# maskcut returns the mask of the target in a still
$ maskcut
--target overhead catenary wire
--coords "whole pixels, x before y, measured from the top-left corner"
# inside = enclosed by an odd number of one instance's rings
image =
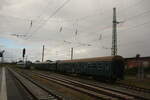
[[[143,12],[134,16],[128,17],[125,21],[121,21],[121,23],[125,23],[125,22],[130,20],[134,20],[144,15],[149,13],[150,11],[150,10]],[[90,32],[86,32],[84,33],[88,33],[87,36],[94,33],[94,34],[99,33],[103,33],[101,34],[100,35],[101,38],[102,34],[104,34],[103,31],[104,31],[111,27],[111,25],[109,25],[107,26],[102,29],[99,30],[101,31],[95,32],[96,31]],[[83,31],[80,32],[83,33]],[[100,39],[99,38],[99,40],[100,40]]]
[[[61,53],[67,50],[70,51],[70,49],[72,46],[68,47],[67,47],[64,49],[56,50],[56,52],[57,56],[60,51]],[[83,47],[83,45],[80,44],[76,46],[73,46],[73,48]],[[89,47],[89,45],[84,45],[84,46]]]
[[[146,21],[146,22],[132,26],[133,27],[128,27],[128,28],[121,30],[119,30],[119,33],[131,31],[133,29],[139,28],[139,27],[143,26],[144,28],[144,25],[150,24],[150,21]],[[119,35],[119,34],[118,33],[118,35]]]
[[[124,30],[120,30],[119,33],[120,33],[132,30],[133,29],[143,26],[147,24],[150,24],[150,21],[146,21],[146,22],[136,25],[133,26],[125,29]],[[91,44],[92,48],[93,46],[96,47],[98,46],[93,44],[96,44],[94,43],[99,41],[97,41],[90,41],[87,43]],[[107,47],[106,47],[102,45],[102,48],[107,49],[112,49]],[[109,36],[108,35],[108,37],[109,37]],[[106,38],[106,37],[105,36],[105,38]]]
[[[140,17],[147,14],[150,13],[150,10],[147,11],[145,11],[136,15],[127,18],[125,21],[122,22],[125,23],[126,21],[135,20]],[[96,33],[101,33],[101,35],[104,34],[103,31],[107,30],[109,28],[111,27],[111,25],[109,25],[102,29],[100,29],[100,31],[96,32],[94,30],[93,32],[85,32],[90,34],[87,34],[87,36],[90,35],[92,33],[92,34],[94,33],[95,35]],[[94,32],[95,32],[95,33]]]
[[[132,5],[130,5],[127,7],[125,8],[129,8],[135,6],[133,5],[137,5],[141,3],[142,1],[143,3],[143,0],[139,0],[138,2]],[[50,5],[49,4],[48,2],[46,8]],[[93,15],[89,15],[89,17],[91,16]],[[30,20],[32,19],[28,19],[26,20]],[[99,11],[99,10],[100,9],[96,10]],[[80,18],[77,19],[80,20]],[[93,16],[95,16],[94,14]],[[87,17],[86,15],[85,17]],[[43,12],[44,12],[44,11],[43,10]],[[41,13],[41,15],[42,15],[42,14]],[[11,17],[12,17],[12,16],[11,15]],[[81,19],[82,21],[82,18]],[[83,19],[84,19],[84,18],[83,17]],[[75,20],[76,20],[76,19],[75,18]]]
[[[139,14],[137,15],[135,16],[137,16],[141,15]],[[147,10],[146,12],[148,12]],[[142,12],[141,14],[143,14]],[[131,16],[130,18],[132,18]],[[138,26],[137,24],[136,26]],[[145,12],[144,11],[144,13],[145,13]],[[142,23],[142,25],[143,25],[143,24]]]
[[[39,30],[43,25],[45,22],[43,24],[39,25],[39,27],[38,27],[33,31],[33,33]],[[86,16],[78,19],[78,20],[81,20],[84,19],[85,17],[88,17],[88,16]],[[60,28],[60,31],[62,31],[62,27]],[[77,32],[77,28],[75,33],[79,33]],[[139,2],[135,4],[138,4]],[[54,14],[56,13],[54,12]],[[57,9],[56,12],[57,12]],[[59,11],[59,9],[58,10]],[[67,1],[66,1],[67,2]],[[141,1],[140,2],[141,2]],[[64,3],[65,4],[65,3]],[[60,7],[61,8],[61,7]],[[53,14],[52,14],[53,15]],[[46,21],[46,20],[45,20]],[[29,31],[30,31],[30,30]]]
[[[54,16],[67,4],[72,0],[66,0],[63,4],[54,11],[46,20],[35,29],[32,33],[34,33],[41,29],[47,22],[48,20]]]
[[[145,11],[141,13],[134,16],[129,17],[125,20],[128,21],[133,19],[134,21],[136,18],[140,18],[139,17],[149,13],[150,11],[150,10],[146,11]],[[107,26],[109,27],[106,27],[103,29],[100,30],[103,31],[112,26]],[[75,33],[76,35],[78,31],[78,30],[76,28]],[[60,28],[60,33],[62,30],[62,25]],[[85,32],[87,33],[94,33],[92,32]],[[30,30],[30,29],[29,28],[29,30]],[[81,32],[82,32],[82,31],[81,30]],[[97,31],[97,33],[98,33],[98,32]],[[90,34],[88,34],[88,35],[89,35]]]
[[[60,32],[64,31],[63,30],[63,23],[61,19],[59,20],[60,22],[59,23],[60,25],[59,28],[60,26],[59,31]]]
[[[128,8],[135,6],[133,5],[137,5],[141,3],[142,1],[143,3],[143,0],[139,0],[138,2],[132,5],[129,5],[129,6],[125,8],[120,10],[121,11],[123,12],[125,10],[130,9]],[[143,14],[150,12],[148,11],[144,12],[143,12],[135,16],[130,17],[125,20],[130,20],[135,17],[137,18],[138,15],[138,17],[141,16]],[[77,19],[79,20],[83,20],[87,18],[92,16],[91,14],[90,16],[87,16],[83,17]],[[109,15],[108,18],[110,17]],[[101,15],[101,14],[100,13],[100,15]],[[105,18],[105,20],[106,20],[106,19]]]
[[[39,25],[38,29],[37,27],[36,30],[33,31],[33,33],[39,30],[43,25],[41,25],[43,24]],[[78,32],[78,30],[76,28],[75,34],[79,33]],[[62,26],[60,29],[60,33],[62,30]],[[137,4],[142,1],[138,1],[140,2],[134,4]],[[82,21],[82,19],[83,19],[85,18],[81,18]],[[79,19],[77,20],[80,20],[80,18]],[[55,13],[54,12],[54,14],[55,14]],[[86,17],[87,17],[87,16],[86,15]]]
[[[136,28],[139,27],[143,26],[147,24],[150,24],[150,20],[148,21],[147,21],[143,23],[136,25],[133,26],[123,30],[120,30],[120,32],[123,32],[131,30]]]
[[[150,21],[146,22],[141,24],[135,25],[126,29],[122,30],[119,31],[121,32],[128,31],[134,28],[142,26],[146,24],[150,23]],[[66,43],[73,44],[73,43],[78,44],[78,43],[72,42],[64,40],[65,41],[62,40],[65,44]],[[88,42],[91,44],[87,44],[83,46],[89,46],[87,45],[94,46],[93,42],[91,43],[92,42]],[[103,46],[104,50],[106,47]],[[85,44],[83,43],[79,43],[80,44]],[[84,45],[79,45],[82,46]],[[95,42],[97,42],[96,40]],[[107,49],[108,49],[108,48],[107,47]],[[60,40],[60,41],[61,41],[61,40]]]
[[[150,10],[146,11],[145,11],[136,15],[132,16],[126,18],[125,21],[135,20],[136,19],[142,16],[150,13]]]
[[[47,12],[46,11],[49,6],[51,0],[49,0],[47,3],[46,7],[45,8],[40,15],[34,20],[39,23],[36,24],[38,25],[39,24],[43,24],[41,23],[46,20],[43,18],[42,17],[44,13],[43,12]],[[27,32],[27,34],[29,34],[31,30],[32,27],[31,26]],[[32,21],[34,21],[33,19]],[[35,26],[36,26],[36,25],[35,24]]]
[[[80,21],[85,20],[89,18],[94,17],[97,15],[101,15],[100,16],[104,15],[105,12],[108,12],[106,11],[102,13],[101,12],[100,13],[101,9],[98,9],[94,11],[99,13],[96,13],[88,15],[74,19],[71,19],[73,20],[71,21],[76,20]],[[130,5],[126,7],[125,8],[120,10],[122,12],[125,10],[132,8],[130,7],[135,7],[135,5],[142,4],[140,3],[144,1],[142,0],[137,1],[139,2],[132,4],[134,5]],[[112,9],[108,10],[108,11],[112,11],[110,10]],[[109,15],[108,17],[110,17]]]

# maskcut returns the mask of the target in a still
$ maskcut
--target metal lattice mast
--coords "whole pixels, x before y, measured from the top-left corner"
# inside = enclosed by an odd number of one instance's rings
[[[43,44],[42,55],[42,63],[44,60],[44,54],[45,46]]]
[[[117,24],[120,22],[117,22],[116,17],[116,8],[113,8],[113,24],[112,28],[113,26],[112,35],[112,46],[111,55],[113,56],[117,55]]]
[[[71,60],[73,60],[73,48],[71,48]]]

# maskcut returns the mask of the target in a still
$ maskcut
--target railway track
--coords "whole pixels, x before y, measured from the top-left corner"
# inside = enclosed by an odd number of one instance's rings
[[[113,85],[117,85],[115,86],[123,88],[133,90],[140,92],[146,93],[150,93],[150,89],[139,87],[138,87],[134,85],[126,84],[121,82],[117,82]],[[65,76],[67,75],[62,75],[61,76],[59,75],[56,74],[54,75],[59,77],[57,78],[61,78],[61,77],[62,76],[62,79],[64,76],[65,78],[66,80],[66,77]],[[81,81],[84,83],[92,85],[96,85],[94,84],[91,83],[91,84],[87,82],[85,82]],[[78,81],[80,80],[73,79],[73,80]],[[42,72],[38,72],[41,73],[42,75]],[[101,83],[104,84],[106,83]],[[69,76],[67,76],[67,77],[68,77]],[[86,78],[86,80],[87,80],[87,79]],[[108,83],[108,85],[109,85],[109,84]],[[104,88],[104,87],[103,86],[103,88]]]
[[[68,84],[71,84],[78,87],[79,86],[87,89],[90,90],[94,91],[98,93],[98,92],[103,94],[106,95],[107,95],[118,98],[122,100],[125,99],[123,100],[135,99],[146,100],[150,100],[150,99],[149,97],[141,96],[138,94],[134,94],[134,93],[132,94],[127,92],[121,91],[117,89],[114,89],[101,86],[94,85],[89,83],[88,85],[88,83],[84,83],[70,79],[65,78],[56,76],[50,76],[40,73],[32,72],[34,73],[40,77],[42,76],[43,78],[50,79],[58,80],[64,82]]]
[[[119,82],[116,83],[116,84],[121,87],[134,90],[137,91],[146,93],[150,93],[150,89],[142,88],[143,87],[138,87],[134,85],[127,84]]]
[[[140,87],[134,86],[136,85],[126,84],[121,82],[117,82],[114,84],[112,85],[116,85],[118,87],[124,88],[130,90],[132,90],[145,93],[150,93],[150,89]],[[60,77],[61,76],[56,74],[55,75]],[[66,76],[67,75],[60,75],[62,76]],[[77,81],[79,80],[73,79]],[[88,82],[84,82],[82,83],[86,83]],[[90,85],[94,85],[96,84],[92,84]],[[38,71],[41,73],[43,72]],[[88,84],[90,84],[89,82]],[[104,84],[103,82],[102,84]],[[67,77],[68,77],[69,76],[67,76]],[[86,78],[86,80],[87,80],[87,79]],[[101,83],[100,82],[100,84],[101,84]],[[108,83],[108,85],[109,85],[109,84]]]
[[[126,94],[111,90],[112,89],[109,89],[98,87],[83,83],[81,83],[77,81],[72,80],[58,77],[44,75],[44,74],[32,72],[32,74],[30,71],[30,75],[31,74],[35,76],[37,76],[43,79],[45,79],[51,81],[52,81],[59,84],[73,89],[87,94],[95,97],[98,98],[106,100],[133,100],[139,98],[137,99],[142,99],[132,95],[130,95]],[[147,100],[149,99],[141,98],[143,99],[141,100]]]
[[[114,84],[112,85],[116,85],[118,87],[124,88],[130,90],[132,90],[145,93],[150,93],[150,89],[140,87],[134,86],[136,85],[126,84],[121,82],[117,82]],[[91,85],[95,85],[96,84],[92,84],[85,82],[83,82]],[[102,83],[98,82],[101,84],[105,84],[106,83]],[[60,77],[60,75],[57,75],[56,73],[56,75]],[[61,75],[64,76],[66,75]],[[86,78],[86,80],[87,80],[87,79]],[[78,80],[77,79],[77,81],[78,81]],[[109,84],[108,83],[108,85],[109,85]]]
[[[40,72],[33,72],[35,71],[31,72],[27,71],[24,73],[24,71],[20,72],[23,73],[27,75],[28,72],[28,75],[31,74],[34,76],[37,76],[43,79],[54,82],[59,84],[73,89],[87,94],[95,97],[98,98],[106,100],[118,100],[116,99],[121,100],[150,100],[149,96],[148,98],[143,95],[144,96],[142,96],[138,94],[130,93],[121,91],[117,89],[112,89],[108,87],[94,85],[90,83],[85,83],[75,80],[74,80],[64,77],[61,76],[61,77],[57,75],[46,75]]]
[[[33,81],[28,79],[25,77],[24,77],[18,73],[13,70],[9,68],[10,69],[8,69],[11,74],[15,77],[22,86],[23,88],[24,86],[24,88],[28,93],[28,95],[29,93],[31,97],[32,95],[33,100],[64,100],[64,99],[57,95],[51,92],[44,88],[40,85]]]

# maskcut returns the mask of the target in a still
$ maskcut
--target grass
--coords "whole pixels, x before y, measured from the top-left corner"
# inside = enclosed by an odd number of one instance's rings
[[[133,85],[139,87],[146,88],[150,89],[150,78],[144,78],[143,80],[139,80],[137,77],[131,76],[125,76],[125,80],[122,80],[121,82],[126,84]]]
[[[150,77],[145,77],[145,78],[141,80],[137,78],[137,76],[138,68],[132,68],[125,70],[125,79],[120,82],[122,82],[126,84],[133,85],[138,86],[136,87],[141,87],[150,89]],[[146,76],[150,75],[150,67],[146,67],[148,68],[144,68],[144,70],[145,76]]]

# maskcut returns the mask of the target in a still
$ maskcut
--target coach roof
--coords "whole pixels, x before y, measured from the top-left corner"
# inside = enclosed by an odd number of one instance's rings
[[[123,57],[116,55],[118,56],[111,56],[101,57],[87,58],[80,59],[68,60],[60,60],[59,63],[63,63],[72,62],[88,62],[101,61],[106,61],[119,60],[123,60]]]

